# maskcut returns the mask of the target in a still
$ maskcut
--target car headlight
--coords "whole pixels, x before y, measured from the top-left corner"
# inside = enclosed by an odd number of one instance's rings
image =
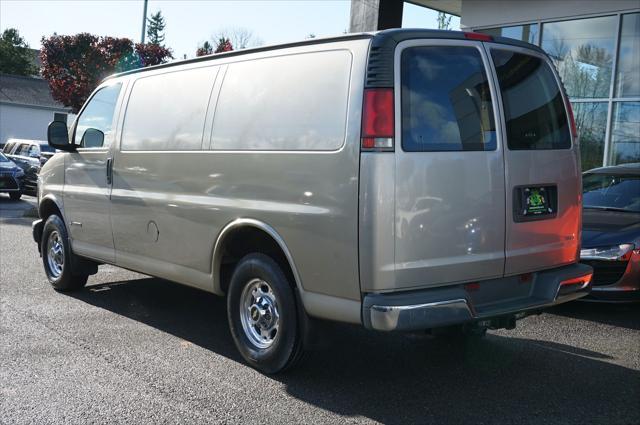
[[[582,248],[580,255],[581,259],[594,260],[623,261],[627,261],[631,256],[634,249],[634,244],[621,244],[616,246],[592,248]]]
[[[14,171],[14,173],[16,177],[21,177],[25,175],[24,170],[20,168],[16,168]]]

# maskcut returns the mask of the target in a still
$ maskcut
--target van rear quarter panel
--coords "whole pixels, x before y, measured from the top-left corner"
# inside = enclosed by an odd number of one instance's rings
[[[343,49],[350,51],[352,57],[344,144],[338,149],[331,151],[244,151],[222,150],[182,151],[118,151],[114,163],[114,184],[112,194],[116,264],[213,291],[212,260],[215,241],[223,228],[229,223],[239,218],[251,218],[271,226],[285,242],[299,275],[304,291],[360,302],[358,270],[358,171],[360,151],[359,143],[363,81],[369,40],[354,40],[337,43],[322,44],[251,54],[212,61],[211,66],[222,66],[233,62],[316,51]],[[216,108],[242,108],[242,104],[215,105],[220,89],[221,72],[214,86],[205,127],[210,128]],[[297,125],[286,116],[282,116],[278,125],[285,126]],[[209,146],[211,136],[205,132],[202,146]],[[277,98],[263,108],[277,108]],[[285,92],[281,96],[296,96],[295,91]],[[153,99],[149,99],[149,109],[153,109]],[[153,225],[158,229],[157,242]]]

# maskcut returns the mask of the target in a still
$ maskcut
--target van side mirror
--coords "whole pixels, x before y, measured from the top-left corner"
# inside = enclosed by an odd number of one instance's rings
[[[89,128],[85,130],[85,131],[82,137],[81,146],[85,148],[95,148],[102,147],[104,143],[104,133],[97,129],[93,128]]]
[[[67,127],[65,123],[60,121],[53,121],[49,124],[47,132],[48,140],[48,144],[53,148],[65,151],[71,152],[75,151],[75,145],[69,143],[69,138],[68,131]]]

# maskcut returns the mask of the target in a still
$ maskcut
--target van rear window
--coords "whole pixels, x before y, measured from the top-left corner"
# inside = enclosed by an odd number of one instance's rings
[[[516,150],[568,149],[571,145],[571,140],[567,116],[561,91],[553,74],[548,64],[540,58],[511,51],[494,49],[491,53],[496,70],[502,94],[502,99],[506,125],[508,149]]]
[[[403,150],[416,152],[427,151],[479,151],[496,149],[496,133],[490,88],[485,68],[479,51],[476,47],[426,46],[405,49],[402,53],[401,64],[402,144]]]

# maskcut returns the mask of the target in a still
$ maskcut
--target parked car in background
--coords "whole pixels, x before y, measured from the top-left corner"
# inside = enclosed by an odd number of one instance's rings
[[[353,323],[378,331],[435,330],[479,337],[488,328],[514,328],[516,320],[589,293],[592,268],[578,262],[580,235],[580,163],[570,105],[550,58],[538,47],[515,40],[472,33],[422,30],[392,30],[231,52],[116,75],[101,83],[84,106],[69,134],[66,123],[53,121],[48,130],[50,145],[65,151],[47,162],[40,173],[39,216],[32,228],[49,282],[60,292],[82,288],[101,263],[108,263],[227,296],[228,323],[238,350],[249,364],[267,373],[276,373],[296,362],[308,342],[311,317]]]
[[[599,168],[585,172],[583,176],[583,222],[581,262],[591,265],[594,270],[592,291],[586,300],[611,301],[640,301],[640,163]]]
[[[8,193],[12,200],[19,200],[22,194],[24,173],[23,169],[14,162],[6,157],[4,154],[0,153],[0,192]]]
[[[41,167],[45,163],[55,154],[55,149],[49,146],[47,142],[35,140],[17,139],[9,139],[3,149],[3,153],[23,169],[25,174],[24,179],[24,193],[35,196],[37,193],[37,177]]]

